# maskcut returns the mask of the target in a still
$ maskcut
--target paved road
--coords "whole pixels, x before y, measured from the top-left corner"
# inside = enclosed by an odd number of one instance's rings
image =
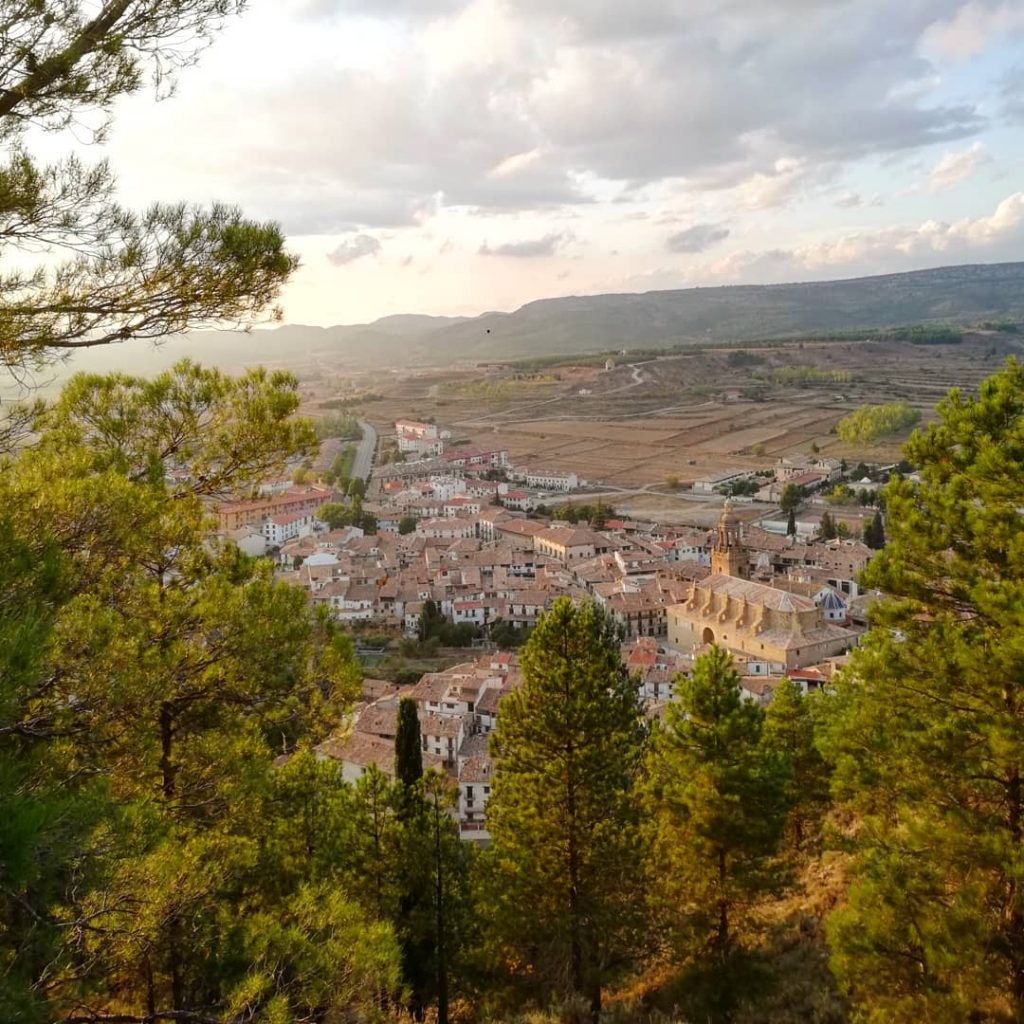
[[[376,451],[378,435],[374,427],[366,421],[359,421],[363,432],[363,439],[358,443],[352,469],[352,478],[358,477],[368,482],[372,469],[374,456]]]

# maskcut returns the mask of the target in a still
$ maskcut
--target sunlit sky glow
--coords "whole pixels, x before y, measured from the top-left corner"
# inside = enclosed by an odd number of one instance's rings
[[[119,176],[122,200],[138,207],[156,199],[237,202],[250,216],[280,221],[304,264],[283,296],[287,321],[295,323],[354,323],[397,312],[478,313],[552,295],[830,278],[951,264],[1024,258],[1024,1],[937,0],[253,0],[246,15],[229,23],[198,67],[184,72],[175,98],[155,106],[149,92],[121,101],[106,150]]]

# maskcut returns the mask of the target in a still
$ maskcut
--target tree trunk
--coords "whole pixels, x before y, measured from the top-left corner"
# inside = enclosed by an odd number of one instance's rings
[[[172,705],[166,701],[161,705],[159,721],[161,742],[161,753],[160,764],[162,783],[161,787],[164,800],[169,802],[173,800],[175,792],[175,767],[173,763],[174,718]],[[167,923],[167,953],[168,967],[171,978],[171,993],[172,1009],[177,1012],[184,1009],[184,984],[181,959],[181,920],[175,912]]]
[[[1011,877],[1008,883],[1007,902],[1008,907],[1007,936],[1007,945],[1010,952],[1010,974],[1012,1011],[1015,1024],[1024,1024],[1024,913],[1021,908],[1017,882]],[[1015,766],[1010,775],[1007,796],[1009,829],[1013,843],[1014,854],[1020,850],[1024,825],[1024,798],[1020,769]]]
[[[438,1001],[437,1024],[448,1024],[448,1008],[447,971],[445,937],[444,886],[442,847],[442,830],[439,815],[443,813],[435,802],[434,810],[435,826],[436,927],[436,945]]]
[[[175,786],[175,770],[172,759],[174,730],[173,723],[173,711],[169,702],[165,702],[161,705],[159,722],[161,742],[161,750],[160,767],[162,779],[162,793],[165,800],[169,801],[173,798]]]
[[[726,896],[726,854],[724,850],[718,850],[718,922],[715,943],[716,951],[721,962],[725,960],[729,939],[728,903]]]

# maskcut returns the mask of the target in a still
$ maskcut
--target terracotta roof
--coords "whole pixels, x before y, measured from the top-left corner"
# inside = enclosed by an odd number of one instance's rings
[[[769,609],[786,613],[795,612],[816,611],[816,607],[810,599],[786,592],[767,585],[723,574],[715,574],[693,584],[695,593],[709,591],[757,604]]]

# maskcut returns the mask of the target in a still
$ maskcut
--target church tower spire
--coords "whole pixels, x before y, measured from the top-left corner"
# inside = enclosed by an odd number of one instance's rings
[[[711,555],[711,565],[712,573],[744,578],[749,578],[749,560],[741,539],[739,518],[734,510],[731,500],[727,498],[719,522],[717,539]]]

